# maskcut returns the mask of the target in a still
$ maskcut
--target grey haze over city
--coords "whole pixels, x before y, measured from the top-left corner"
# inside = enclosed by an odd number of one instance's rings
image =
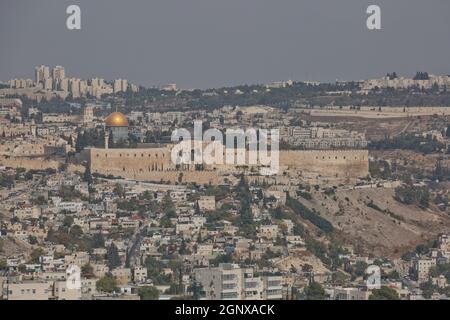
[[[419,70],[442,75],[450,72],[450,0],[338,0],[157,0],[1,0],[0,5],[0,79],[4,80],[15,77],[33,77],[33,67],[40,64],[65,66],[69,76],[88,78],[97,76],[107,79],[123,77],[134,83],[146,86],[154,86],[166,83],[177,83],[180,88],[206,88],[249,83],[265,83],[286,79],[327,81],[344,80],[357,80],[383,76],[387,72],[395,71],[399,74],[410,76]],[[371,31],[366,28],[366,9],[371,3],[381,6],[382,31]],[[82,13],[82,29],[69,31],[66,27],[66,8],[73,3],[79,5]]]

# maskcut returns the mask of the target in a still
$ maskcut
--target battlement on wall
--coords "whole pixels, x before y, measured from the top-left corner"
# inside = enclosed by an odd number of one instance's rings
[[[94,148],[88,149],[89,154],[91,158],[96,157],[124,158],[131,158],[135,159],[144,158],[162,158],[169,157],[170,161],[170,149],[165,147],[160,148],[130,149],[106,149]]]
[[[296,171],[300,173],[304,176],[312,176],[333,177],[338,178],[342,177],[351,178],[359,178],[366,177],[369,173],[368,150],[306,150],[304,151],[288,151],[280,152],[280,167],[284,170]]]
[[[367,155],[369,150],[365,149],[330,149],[328,150],[284,150],[279,152],[282,153],[290,153],[300,155],[304,154],[307,155],[313,154],[314,155],[328,156],[339,155]]]
[[[195,170],[194,165],[184,165],[177,167],[172,162],[170,154],[170,148],[140,149],[90,149],[88,153],[91,172],[107,175],[119,176],[129,179],[179,182],[191,180],[211,182],[220,180],[220,177],[243,171],[238,165],[229,165],[217,166],[217,170],[210,168],[205,168],[199,171]],[[299,175],[305,177],[312,176],[316,177],[353,178],[365,177],[369,174],[368,167],[368,150],[304,150],[299,151],[280,151],[280,170],[286,170],[295,176]]]
[[[355,162],[363,161],[368,162],[368,150],[301,150],[297,151],[280,151],[280,165],[291,165],[295,163],[299,164],[300,161],[312,161],[332,163],[337,161],[342,162],[347,162],[351,164]]]
[[[53,160],[47,160],[44,158],[19,157],[10,157],[0,156],[0,165],[2,166],[14,168],[23,168],[27,170],[38,170],[53,169],[57,169],[64,162]]]

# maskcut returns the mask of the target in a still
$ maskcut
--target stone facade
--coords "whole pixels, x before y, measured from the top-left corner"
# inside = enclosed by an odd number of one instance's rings
[[[63,163],[55,160],[50,160],[43,158],[22,157],[18,157],[0,156],[0,166],[15,168],[24,168],[27,170],[36,170],[53,169],[57,169]]]
[[[282,170],[294,170],[304,176],[314,177],[341,178],[361,178],[366,177],[369,173],[368,150],[309,150],[305,151],[280,151],[280,166]]]
[[[129,179],[171,183],[194,182],[201,184],[214,183],[222,183],[230,179],[230,174],[242,172],[242,167],[227,165],[204,167],[197,171],[194,165],[184,165],[178,168],[171,162],[171,148],[167,147],[140,149],[100,149],[94,148],[86,150],[88,163],[93,174],[110,175]],[[319,178],[331,178],[354,179],[366,177],[369,173],[368,168],[368,150],[330,150],[328,151],[280,151],[280,175],[287,171],[290,175]]]

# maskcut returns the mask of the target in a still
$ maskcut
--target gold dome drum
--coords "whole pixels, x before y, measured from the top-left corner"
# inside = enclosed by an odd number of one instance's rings
[[[128,127],[129,125],[128,121],[124,114],[123,114],[119,112],[113,112],[105,119],[105,123],[106,127]]]

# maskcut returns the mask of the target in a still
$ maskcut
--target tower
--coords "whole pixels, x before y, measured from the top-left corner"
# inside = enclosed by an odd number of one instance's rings
[[[50,71],[48,66],[46,66],[43,65],[35,67],[35,82],[38,83],[44,83],[49,77],[50,79]]]
[[[107,128],[105,131],[104,139],[105,139],[104,141],[105,149],[108,149],[109,147],[109,131]]]
[[[52,74],[53,80],[60,82],[59,81],[65,78],[65,71],[64,67],[60,66],[55,66],[52,71]]]
[[[92,123],[94,118],[93,110],[93,106],[89,104],[86,104],[83,111],[83,123],[86,124]]]

